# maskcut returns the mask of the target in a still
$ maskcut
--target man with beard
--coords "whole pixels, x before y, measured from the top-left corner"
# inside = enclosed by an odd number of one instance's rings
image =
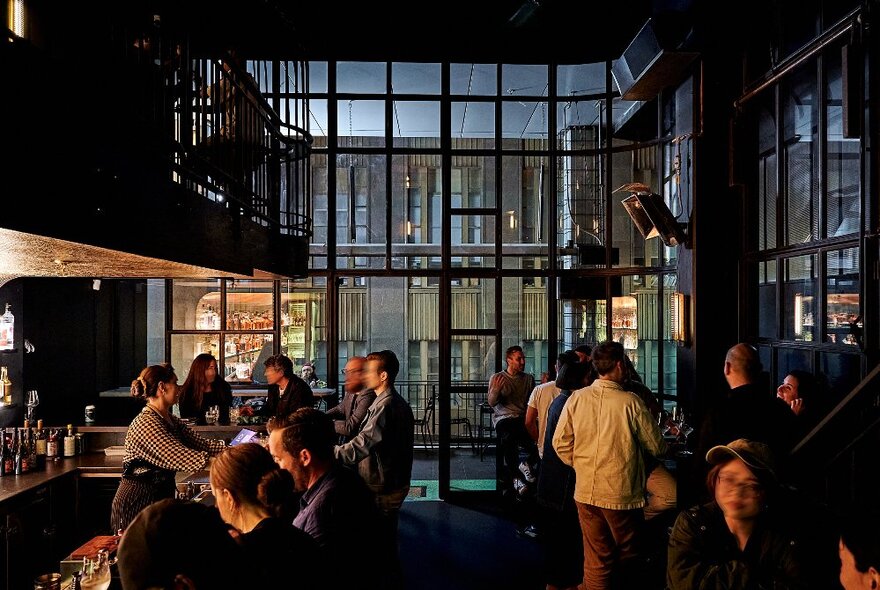
[[[292,524],[311,535],[324,553],[328,563],[334,563],[344,555],[347,567],[335,569],[332,587],[375,587],[381,574],[376,565],[379,557],[373,549],[379,545],[368,540],[377,533],[378,511],[372,494],[358,474],[344,467],[334,459],[334,446],[336,435],[331,419],[321,411],[311,408],[302,408],[290,415],[286,428],[273,430],[269,438],[269,450],[278,465],[292,474],[296,491],[303,492],[298,513]],[[366,542],[353,545],[354,540],[366,540]]]

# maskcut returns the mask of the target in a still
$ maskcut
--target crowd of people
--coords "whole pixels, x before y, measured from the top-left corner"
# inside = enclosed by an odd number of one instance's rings
[[[604,342],[558,355],[554,379],[536,385],[519,345],[505,351],[506,369],[491,376],[487,393],[501,458],[501,487],[519,510],[518,523],[542,542],[545,588],[593,590],[664,586],[670,590],[700,589],[833,588],[877,590],[880,574],[879,521],[869,514],[840,526],[826,508],[806,497],[787,481],[785,458],[790,446],[820,420],[824,401],[813,374],[792,370],[774,394],[761,384],[762,367],[756,349],[743,342],[730,348],[722,369],[729,388],[704,415],[696,442],[660,427],[670,422],[665,407],[642,381],[619,342]],[[325,412],[315,409],[309,384],[295,374],[289,358],[279,355],[266,359],[269,423],[268,449],[254,443],[225,448],[222,442],[204,439],[169,410],[178,401],[182,412],[198,417],[205,406],[221,402],[229,396],[211,355],[198,355],[182,389],[170,365],[148,366],[132,384],[132,393],[147,402],[127,433],[122,483],[112,505],[112,527],[125,530],[118,554],[123,588],[172,587],[195,588],[237,588],[234,575],[219,579],[192,555],[172,556],[154,545],[171,536],[182,520],[193,524],[214,559],[245,559],[256,566],[251,574],[268,583],[285,577],[293,563],[332,572],[321,585],[333,587],[404,588],[398,545],[398,514],[409,491],[413,460],[414,418],[410,405],[394,388],[400,365],[395,353],[385,350],[346,362],[343,400]],[[217,510],[173,498],[175,471],[209,469]],[[687,473],[671,474],[670,444],[693,457]],[[687,486],[693,506],[680,506],[679,486]],[[344,556],[346,567],[332,568]],[[368,540],[354,548],[352,539]]]

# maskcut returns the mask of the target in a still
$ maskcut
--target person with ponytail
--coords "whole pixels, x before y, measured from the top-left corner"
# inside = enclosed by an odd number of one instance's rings
[[[293,478],[287,470],[278,467],[267,449],[256,443],[247,443],[228,448],[216,458],[211,467],[210,480],[217,507],[223,520],[235,529],[234,534],[249,556],[251,563],[256,564],[266,579],[292,581],[297,578],[289,576],[291,564],[302,564],[318,572],[319,549],[316,541],[306,532],[291,525],[298,503],[298,496],[295,491]]]
[[[115,531],[126,528],[139,512],[156,501],[175,496],[175,475],[177,471],[198,471],[206,468],[211,457],[222,451],[225,446],[224,441],[203,438],[170,412],[178,401],[180,389],[177,383],[178,379],[172,366],[166,364],[147,366],[131,384],[131,396],[145,401],[146,405],[132,422],[126,434],[122,478],[111,506],[111,529]]]

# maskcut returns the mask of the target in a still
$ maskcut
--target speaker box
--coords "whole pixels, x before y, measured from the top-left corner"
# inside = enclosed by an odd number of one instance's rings
[[[661,22],[651,18],[645,24],[620,57],[612,65],[612,72],[621,95],[626,100],[650,100],[657,96],[663,89],[676,84],[682,80],[689,65],[700,55],[696,52],[679,49],[684,35],[682,28],[685,19],[669,19]]]

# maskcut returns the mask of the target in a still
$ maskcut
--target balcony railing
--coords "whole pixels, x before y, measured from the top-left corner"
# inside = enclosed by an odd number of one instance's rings
[[[488,382],[472,382],[452,382],[450,419],[451,423],[451,444],[456,447],[469,446],[486,443],[491,431],[488,425],[481,421],[485,412],[481,412],[481,405],[487,398]],[[418,446],[431,446],[436,445],[438,438],[439,419],[437,409],[439,402],[439,384],[435,381],[398,381],[394,384],[401,396],[409,402],[416,420],[425,422],[424,430],[416,429],[414,442]]]
[[[266,97],[291,90],[284,86],[292,76],[303,91],[306,68],[303,62],[244,62],[231,52],[217,57],[191,57],[188,43],[153,30],[145,36],[137,35],[125,42],[125,67],[130,69],[128,93],[132,111],[150,138],[141,138],[165,153],[170,165],[171,180],[263,226],[276,228],[279,233],[304,237],[312,236],[310,169],[310,155],[314,137],[305,129],[309,103],[306,98],[283,104],[286,117],[282,117]],[[291,76],[286,75],[285,68],[293,70]]]

